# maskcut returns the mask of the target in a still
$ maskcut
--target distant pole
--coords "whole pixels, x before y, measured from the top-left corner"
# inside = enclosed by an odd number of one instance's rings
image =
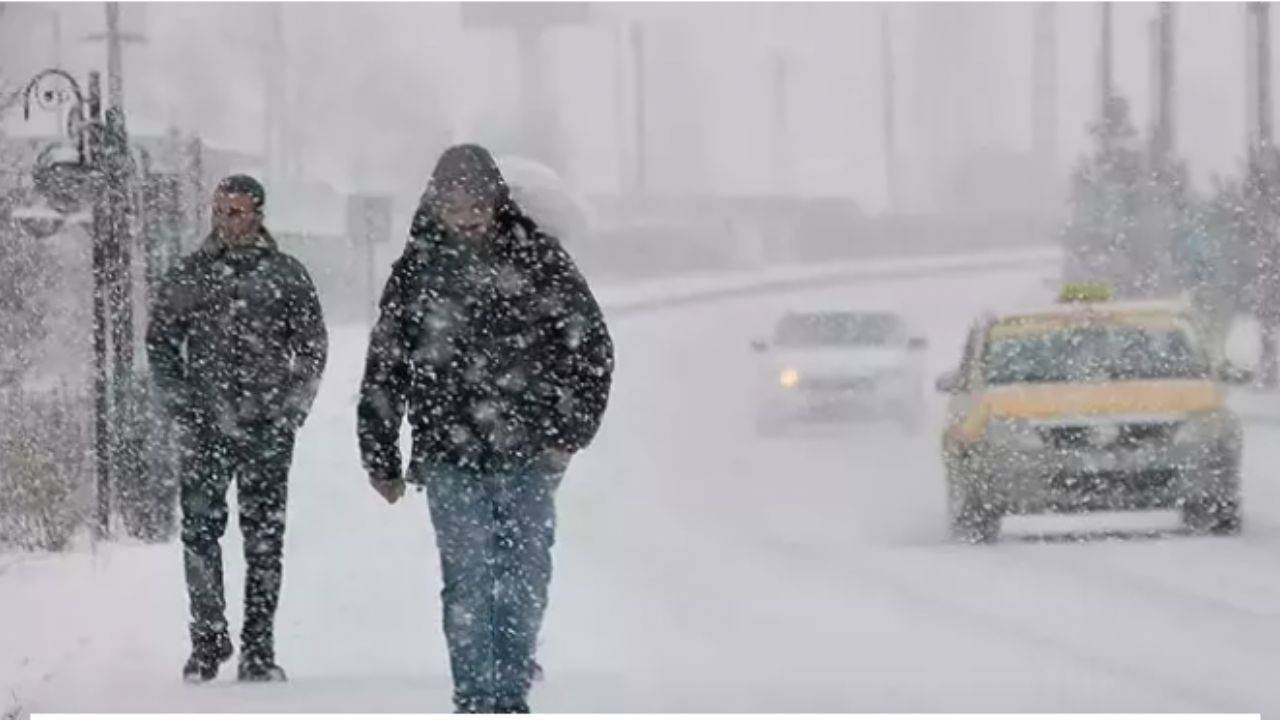
[[[261,37],[264,44],[261,50],[264,102],[264,143],[265,181],[268,187],[284,181],[289,176],[289,140],[286,135],[291,130],[285,110],[286,81],[284,75],[282,8],[278,2],[268,5],[267,29]]]
[[[1158,13],[1155,32],[1156,36],[1156,95],[1155,102],[1156,120],[1153,134],[1153,156],[1159,168],[1165,168],[1169,162],[1175,149],[1175,123],[1174,110],[1175,88],[1175,65],[1174,8],[1172,2],[1161,2],[1158,7]]]
[[[106,2],[105,6],[106,12],[108,63],[108,107],[112,109],[123,109],[123,89],[121,41],[119,27],[119,4],[115,2]]]
[[[786,49],[782,47],[775,47],[772,55],[773,135],[772,141],[774,185],[779,195],[789,195],[795,191],[791,176],[790,123],[788,103],[791,66]]]
[[[1266,1],[1253,3],[1257,21],[1256,27],[1257,35],[1257,101],[1258,135],[1260,147],[1265,150],[1271,148],[1273,143],[1272,126],[1273,110],[1271,100],[1270,86],[1271,64],[1270,40],[1269,5]]]
[[[635,69],[634,101],[635,123],[635,187],[637,192],[642,194],[646,192],[648,183],[646,103],[646,57],[643,25],[637,21],[632,27],[631,35]]]
[[[1110,101],[1113,93],[1112,80],[1112,7],[1111,2],[1104,2],[1101,6],[1101,34],[1099,56],[1099,70],[1100,115],[1104,120],[1108,117]]]
[[[1055,5],[1046,2],[1036,4],[1033,11],[1032,102],[1032,140],[1033,150],[1043,181],[1051,184],[1056,181],[1057,146],[1058,136],[1058,78]]]
[[[123,57],[123,43],[146,43],[145,37],[140,34],[121,32],[119,18],[119,2],[104,2],[106,21],[106,31],[101,33],[93,33],[85,37],[85,41],[104,41],[107,49],[107,62],[108,84],[107,109],[119,109],[123,114],[124,104]],[[58,32],[60,36],[60,24]]]
[[[1244,90],[1246,129],[1246,157],[1253,160],[1258,140],[1258,105],[1256,96],[1258,63],[1257,62],[1257,17],[1252,3],[1244,6],[1245,14],[1244,60],[1245,78],[1245,86]]]
[[[898,163],[896,145],[895,80],[891,26],[889,10],[886,6],[881,12],[883,136],[886,188],[886,202],[888,212],[895,213],[899,210],[900,204],[898,178]]]
[[[635,190],[627,186],[631,183],[630,162],[630,154],[627,147],[628,143],[626,138],[628,125],[627,100],[627,64],[629,24],[618,24],[615,36],[615,106],[616,122],[615,139],[617,152],[618,186],[619,194],[624,194],[629,190]]]
[[[1280,310],[1276,305],[1280,300],[1280,253],[1276,243],[1272,198],[1276,172],[1273,141],[1273,113],[1270,88],[1271,67],[1269,5],[1265,2],[1252,2],[1249,6],[1256,49],[1253,57],[1256,86],[1252,90],[1256,103],[1256,135],[1251,149],[1252,167],[1258,182],[1255,212],[1256,241],[1260,255],[1258,266],[1259,300],[1258,317],[1261,329],[1258,381],[1264,388],[1275,388],[1280,381],[1280,362],[1277,357],[1277,339]]]

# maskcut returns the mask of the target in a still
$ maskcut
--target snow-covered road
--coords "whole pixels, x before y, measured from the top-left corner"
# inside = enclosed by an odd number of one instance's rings
[[[610,414],[595,446],[576,460],[561,490],[556,574],[540,658],[548,673],[532,701],[542,711],[1280,711],[1280,478],[1280,425],[1251,425],[1245,442],[1246,531],[1238,539],[1184,536],[1171,516],[1011,520],[1002,543],[988,548],[946,543],[937,435],[942,399],[931,397],[931,421],[917,437],[877,424],[839,426],[776,440],[756,440],[752,420],[753,357],[746,344],[787,307],[867,304],[900,308],[930,335],[930,377],[953,363],[969,319],[986,306],[1049,300],[1041,273],[1020,269],[880,282],[787,295],[736,299],[615,320],[619,367]],[[0,712],[13,704],[27,711],[448,711],[449,680],[437,598],[438,569],[423,495],[412,494],[390,509],[364,484],[354,442],[354,402],[365,338],[360,328],[336,329],[332,358],[316,413],[302,434],[292,481],[277,654],[293,680],[284,686],[182,685],[177,676],[186,651],[180,548],[119,544],[58,558],[0,557]],[[228,533],[230,605],[238,605],[242,566],[234,522]]]

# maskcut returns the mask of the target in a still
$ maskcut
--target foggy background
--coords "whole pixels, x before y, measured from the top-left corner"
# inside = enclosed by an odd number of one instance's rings
[[[1041,153],[1061,177],[1086,145],[1086,123],[1097,116],[1098,4],[1055,4],[1056,67],[1044,74],[1052,83],[1056,131],[1033,147],[1033,3],[640,4],[592,4],[586,22],[548,26],[536,46],[543,73],[535,95],[555,109],[557,157],[546,160],[577,190],[590,196],[635,192],[727,195],[772,193],[853,198],[868,213],[888,208],[884,131],[882,21],[887,17],[895,69],[900,211],[1006,211],[997,192],[977,205],[955,179],[964,166],[1015,166],[1022,156]],[[125,44],[125,100],[132,134],[154,134],[172,126],[250,155],[273,153],[268,174],[327,183],[339,192],[381,190],[409,196],[419,193],[436,155],[451,141],[475,140],[502,152],[520,152],[523,93],[515,30],[464,26],[461,6],[448,3],[274,4],[125,4],[121,24],[145,42]],[[1187,159],[1197,188],[1238,168],[1245,146],[1244,8],[1240,4],[1179,4],[1177,23],[1177,148]],[[9,4],[0,18],[0,73],[11,85],[45,66],[60,65],[78,74],[104,65],[103,43],[82,40],[103,27],[99,4]],[[1121,3],[1114,8],[1116,81],[1140,127],[1147,124],[1152,92],[1149,29],[1154,3]],[[643,189],[636,184],[636,54],[630,34],[638,27],[643,35],[647,177]],[[19,136],[39,129],[6,116],[5,131]],[[283,140],[274,149],[265,141],[270,122]]]

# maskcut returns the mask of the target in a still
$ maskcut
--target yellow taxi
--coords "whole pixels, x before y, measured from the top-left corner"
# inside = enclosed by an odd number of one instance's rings
[[[1225,385],[1249,382],[1248,372],[1210,360],[1188,308],[1175,302],[1111,302],[1100,289],[1066,290],[1059,305],[1045,309],[984,317],[971,327],[958,369],[939,378],[938,389],[951,395],[942,442],[951,529],[956,539],[986,543],[997,539],[1004,515],[1117,510],[1171,509],[1180,511],[1185,523],[1199,532],[1235,534],[1242,524],[1239,476],[1242,436],[1239,420],[1225,405]]]

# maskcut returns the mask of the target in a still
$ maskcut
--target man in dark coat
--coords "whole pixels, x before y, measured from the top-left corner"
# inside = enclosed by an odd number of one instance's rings
[[[554,494],[573,454],[587,446],[597,431],[608,400],[613,364],[613,346],[600,310],[579,271],[557,240],[541,232],[516,206],[492,157],[481,147],[466,145],[449,149],[440,159],[412,224],[409,243],[386,284],[369,347],[358,412],[358,433],[364,464],[374,488],[392,503],[403,494],[406,482],[425,485],[442,565],[444,627],[449,646],[456,708],[463,712],[528,712],[527,697],[535,667],[533,651],[547,600],[554,532]],[[413,429],[413,452],[406,477],[398,447],[399,429],[406,413]]]
[[[248,176],[231,176],[220,183],[214,197],[212,233],[196,251],[179,262],[166,278],[158,294],[147,334],[148,355],[159,400],[181,431],[183,450],[181,497],[185,573],[190,605],[192,653],[183,670],[186,681],[211,681],[233,652],[226,621],[220,541],[227,522],[226,492],[235,478],[247,569],[239,679],[250,681],[285,680],[283,670],[275,663],[273,628],[282,577],[282,556],[288,477],[296,432],[309,413],[327,357],[327,334],[314,284],[302,264],[280,250],[261,222],[265,195],[261,185]]]

